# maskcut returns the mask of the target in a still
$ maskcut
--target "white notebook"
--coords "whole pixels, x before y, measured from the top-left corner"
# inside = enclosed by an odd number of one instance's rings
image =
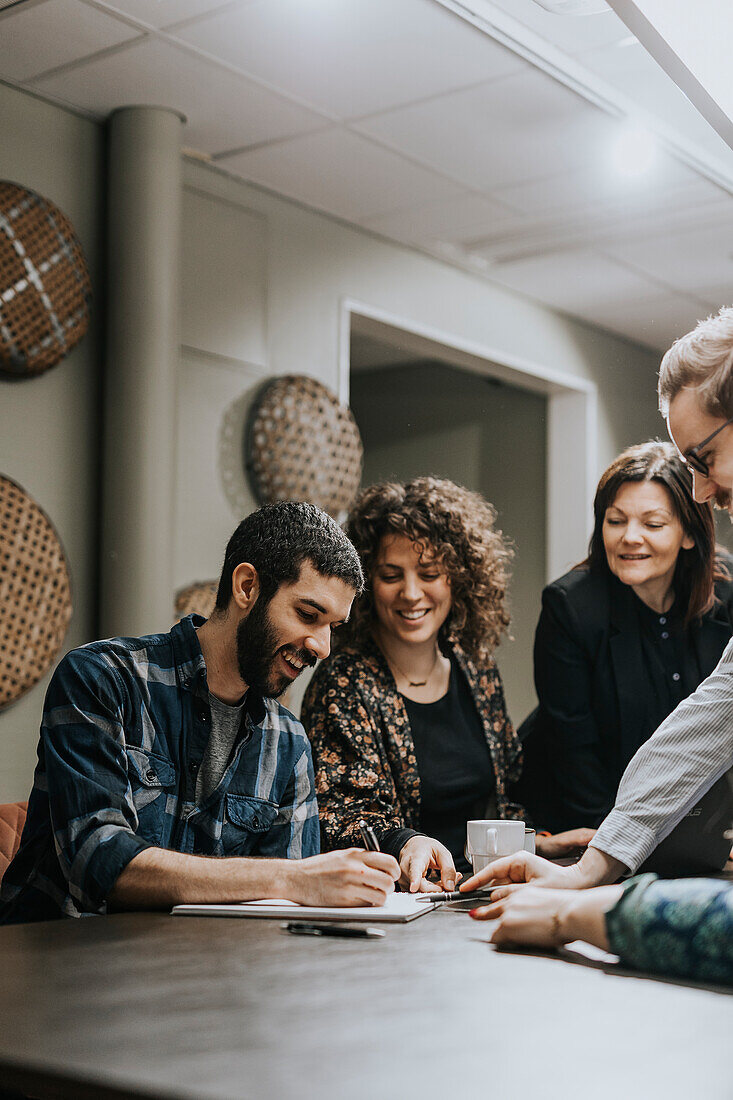
[[[438,907],[439,903],[417,900],[421,896],[402,892],[389,895],[385,906],[353,907],[332,907],[306,906],[282,899],[267,899],[237,903],[213,904],[183,904],[175,906],[171,911],[172,915],[267,918],[298,920],[341,921],[378,923],[383,922],[405,923],[413,920]]]

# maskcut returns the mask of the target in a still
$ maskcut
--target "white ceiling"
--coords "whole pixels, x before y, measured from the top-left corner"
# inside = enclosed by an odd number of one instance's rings
[[[611,11],[586,17],[550,15],[531,0],[461,0],[475,15],[474,24],[456,15],[456,0],[51,0],[24,0],[0,11],[0,78],[100,118],[121,105],[147,102],[175,108],[186,114],[185,145],[203,152],[228,172],[436,256],[614,332],[662,349],[706,314],[733,299],[733,154]],[[627,113],[656,134],[655,157],[646,174],[624,179],[611,166],[611,147]]]

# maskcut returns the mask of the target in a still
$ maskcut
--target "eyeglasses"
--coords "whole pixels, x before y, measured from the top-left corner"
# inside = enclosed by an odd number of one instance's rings
[[[733,423],[733,416],[702,441],[680,456],[685,465],[691,473],[699,473],[702,477],[707,478],[710,476],[709,464],[699,457],[699,452],[706,446],[725,428]]]

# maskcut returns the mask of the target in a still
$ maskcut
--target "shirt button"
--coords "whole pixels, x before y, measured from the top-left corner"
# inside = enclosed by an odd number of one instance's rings
[[[660,616],[659,621],[661,625],[665,625],[667,621],[666,617],[664,616]]]
[[[665,631],[663,631],[661,635],[662,639],[666,639],[665,640],[669,638],[669,633]]]
[[[191,761],[188,764],[188,771],[191,776],[195,776],[197,772],[197,766],[195,762]]]
[[[156,780],[157,776],[155,771],[152,769],[148,769],[146,772],[146,779],[151,782]]]
[[[672,675],[672,679],[676,682],[680,680],[680,675],[677,671]]]

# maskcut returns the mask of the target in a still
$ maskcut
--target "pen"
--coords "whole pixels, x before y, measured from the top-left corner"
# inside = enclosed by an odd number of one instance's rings
[[[358,825],[363,843],[366,850],[380,852],[380,846],[373,828],[365,821],[362,818],[358,823]]]
[[[417,900],[423,901],[438,902],[462,900],[472,900],[479,901],[485,898],[489,898],[491,894],[496,887],[480,887],[473,891],[461,891],[457,890],[448,892],[438,892],[424,893],[420,895]]]
[[[297,935],[328,936],[346,938],[381,938],[385,936],[384,930],[371,927],[357,927],[345,925],[307,922],[289,922],[280,926],[289,933]]]
[[[373,828],[364,819],[360,819],[358,825],[364,847],[368,850],[378,852],[380,851],[380,846]],[[395,882],[395,892],[400,892],[400,886]]]

